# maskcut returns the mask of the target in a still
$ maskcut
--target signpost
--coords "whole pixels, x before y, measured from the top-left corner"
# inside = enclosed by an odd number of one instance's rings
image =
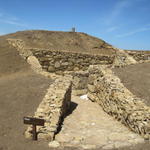
[[[29,117],[25,117],[23,118],[24,124],[32,125],[33,127],[32,133],[33,135],[33,140],[37,140],[37,137],[36,126],[44,126],[45,121],[46,120],[37,118]]]

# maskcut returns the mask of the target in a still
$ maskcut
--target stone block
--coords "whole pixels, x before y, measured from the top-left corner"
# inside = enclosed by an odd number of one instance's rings
[[[61,66],[60,62],[58,61],[56,61],[54,65],[55,68],[60,68]]]
[[[49,66],[48,68],[48,72],[55,72],[55,68],[53,66]]]
[[[90,84],[88,84],[88,90],[93,93],[95,92],[95,86]]]

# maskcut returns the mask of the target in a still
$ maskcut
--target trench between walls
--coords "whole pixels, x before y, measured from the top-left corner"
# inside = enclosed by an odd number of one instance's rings
[[[25,49],[24,44],[21,40],[9,40],[9,43],[15,47],[16,47],[22,57],[27,60],[28,63],[31,64],[31,68],[38,73],[51,77],[54,73],[54,78],[56,82],[59,80],[64,83],[63,81],[67,81],[70,75],[74,78],[69,81],[73,86],[71,90],[73,94],[78,95],[88,94],[88,98],[92,101],[98,103],[102,107],[104,111],[123,123],[126,126],[135,132],[142,135],[145,139],[149,139],[150,135],[150,129],[149,131],[150,123],[150,108],[143,103],[140,99],[136,97],[129,91],[124,86],[120,81],[118,77],[114,76],[111,70],[103,66],[104,64],[110,66],[115,62],[117,66],[124,66],[124,64],[132,64],[136,63],[132,58],[127,56],[122,53],[116,57],[114,62],[114,57],[102,56],[96,56],[92,55],[75,53],[45,50],[34,49]],[[60,127],[64,117],[64,113],[59,113],[54,115],[56,119],[52,122],[56,125],[49,124],[48,121],[44,130],[39,128],[38,130],[41,132],[40,138],[48,139],[53,140],[55,135]],[[46,113],[43,113],[43,116],[38,115],[41,111],[46,112],[46,110],[42,110],[45,104],[44,100],[40,103],[39,108],[35,114],[35,116],[40,117],[45,117]],[[65,99],[61,98],[64,97],[59,93],[57,93],[59,98],[62,99],[61,107],[59,108],[60,112],[67,109],[63,109],[63,103],[65,103]],[[31,129],[30,126],[26,132],[26,136],[29,137],[32,135],[30,133]],[[43,99],[50,99],[47,96]],[[44,108],[46,109],[51,110],[48,108]],[[49,88],[54,88],[53,86]],[[51,105],[55,104],[55,102]],[[56,89],[55,87],[55,94]]]
[[[43,99],[39,105],[34,115],[35,118],[40,118],[45,120],[44,126],[37,126],[38,139],[43,139],[51,141],[54,140],[56,132],[57,133],[58,133],[64,118],[69,110],[71,101],[72,83],[72,77],[70,76],[66,76],[55,80],[55,82],[48,87],[47,92]],[[31,139],[32,137],[32,128],[30,125],[25,132],[25,137]]]
[[[32,70],[39,74],[40,74],[53,79],[55,81],[49,87],[46,94],[39,105],[33,117],[38,118],[44,119],[46,121],[45,122],[44,126],[40,127],[41,126],[37,126],[37,131],[38,137],[39,139],[43,139],[51,141],[54,140],[55,136],[59,131],[63,122],[64,119],[68,113],[70,106],[71,101],[72,85],[72,76],[67,74],[65,76],[61,76],[53,74],[43,71],[42,67],[39,62],[38,60],[29,49],[25,49],[25,45],[23,41],[18,39],[8,39],[8,43],[12,46],[16,48],[20,56],[27,61],[30,65]],[[28,126],[27,130],[25,132],[25,137],[31,139],[33,135],[32,134],[32,126]]]

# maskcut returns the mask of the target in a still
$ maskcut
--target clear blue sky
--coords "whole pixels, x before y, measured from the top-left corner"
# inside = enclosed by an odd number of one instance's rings
[[[74,25],[79,32],[85,32],[94,36],[96,36],[119,48],[128,49],[146,49],[150,50],[150,0],[0,0],[0,35],[17,31],[24,30],[37,29],[66,31],[70,30]]]

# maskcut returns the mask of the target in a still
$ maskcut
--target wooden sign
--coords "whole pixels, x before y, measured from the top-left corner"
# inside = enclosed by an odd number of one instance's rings
[[[45,120],[43,119],[36,118],[28,117],[24,117],[24,124],[29,124],[33,125],[44,126]]]
[[[45,120],[44,119],[29,117],[25,117],[23,118],[24,124],[33,125],[33,131],[32,129],[33,136],[33,140],[37,140],[37,137],[36,126],[44,126]]]

